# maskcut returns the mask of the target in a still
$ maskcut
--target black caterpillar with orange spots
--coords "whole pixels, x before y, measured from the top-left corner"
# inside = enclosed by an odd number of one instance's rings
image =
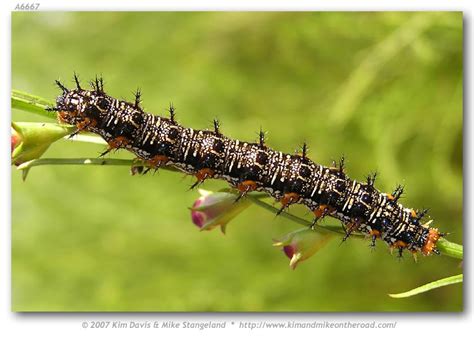
[[[240,192],[238,200],[253,190],[266,192],[282,204],[280,212],[292,204],[298,203],[306,206],[315,214],[314,223],[326,215],[342,221],[346,232],[345,241],[355,230],[371,237],[371,245],[374,246],[377,238],[383,239],[391,248],[397,249],[400,257],[405,249],[415,254],[420,252],[424,255],[439,254],[435,244],[442,235],[437,229],[429,227],[430,221],[422,223],[426,210],[418,211],[403,207],[398,201],[404,190],[399,185],[392,194],[382,193],[374,187],[375,175],[370,175],[364,183],[346,177],[342,158],[339,164],[328,167],[316,164],[307,157],[307,149],[305,144],[300,154],[286,154],[267,147],[262,130],[258,142],[253,143],[230,139],[222,134],[216,120],[213,130],[198,130],[182,126],[176,122],[174,107],[169,107],[170,117],[166,118],[147,113],[140,107],[141,97],[139,90],[135,95],[135,100],[131,103],[113,98],[104,92],[102,78],[91,82],[92,89],[88,90],[81,87],[78,79],[75,75],[76,89],[68,89],[61,82],[55,81],[63,93],[56,99],[56,106],[48,109],[57,112],[59,121],[77,126],[77,132],[86,131],[100,135],[110,145],[103,155],[114,149],[127,149],[147,163],[148,167],[156,169],[162,166],[170,166],[195,176],[197,180],[193,187],[210,178],[223,179]]]

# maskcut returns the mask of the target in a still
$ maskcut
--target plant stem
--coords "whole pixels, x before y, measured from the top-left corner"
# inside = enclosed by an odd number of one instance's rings
[[[11,99],[11,106],[13,109],[17,109],[37,114],[46,117],[56,119],[56,112],[47,111],[46,108],[54,105],[52,102],[40,97],[36,96],[16,90],[12,90]]]
[[[451,242],[450,242],[444,238],[441,238],[437,243],[437,247],[439,251],[448,256],[458,259],[462,260],[463,258],[463,247],[462,245]]]
[[[83,134],[79,134],[72,137],[68,136],[64,138],[65,140],[72,141],[82,142],[87,143],[91,143],[103,145],[107,145],[107,143],[104,139],[97,135],[89,133],[85,133]]]
[[[346,234],[345,233],[340,225],[327,225],[323,226],[315,224],[314,228],[321,232],[334,234],[335,233],[342,235]],[[304,219],[289,213],[283,210],[280,215],[294,222],[302,225],[308,227],[312,226],[312,223]],[[280,210],[263,201],[252,196],[247,197],[255,204],[275,214]],[[358,236],[364,236],[361,234],[354,234]]]
[[[139,166],[147,167],[146,163],[142,161],[138,161],[125,159],[112,159],[90,158],[74,158],[70,159],[58,158],[45,158],[41,159],[37,159],[26,162],[18,166],[18,170],[24,170],[29,169],[33,167],[45,165],[98,165],[102,166],[107,165],[126,166],[130,166],[141,167]],[[172,167],[160,167],[160,169],[172,171],[180,171]]]
[[[442,237],[437,243],[437,249],[443,254],[450,257],[463,260],[463,246],[455,243],[450,242]],[[336,233],[341,235],[345,235],[345,231],[341,230],[341,226],[333,225],[327,225],[321,226],[316,224],[314,227],[316,230],[321,231],[327,233]],[[312,225],[310,222],[292,214],[283,211],[280,215],[294,222],[308,227]],[[265,202],[255,198],[249,195],[249,199],[255,204],[275,214],[278,210],[278,209]],[[355,233],[354,235],[360,238],[366,237],[360,233]]]
[[[71,159],[52,158],[48,159],[37,159],[26,162],[17,167],[20,170],[25,170],[26,174],[29,169],[36,166],[49,165],[120,165],[124,166],[147,167],[146,163],[142,161],[118,159],[80,158]],[[40,115],[46,117],[56,119],[56,113],[45,110],[49,106],[53,106],[52,102],[40,97],[16,90],[12,90],[11,101],[12,108],[22,110]],[[450,242],[441,237],[437,244],[438,250],[445,255],[458,259],[463,259],[463,246],[455,243]],[[260,200],[265,195],[248,194],[247,198],[257,205],[275,214],[278,212],[278,209],[265,202]],[[326,225],[322,226],[315,224],[314,228],[321,232],[332,233],[345,234],[341,226],[335,225]],[[309,221],[283,211],[280,215],[294,222],[308,227],[312,225]],[[102,139],[91,135],[78,135],[76,140],[79,141],[95,143],[104,143]],[[160,167],[160,170],[179,171],[178,169],[171,167]],[[362,234],[357,233],[353,234],[358,237],[366,237]]]
[[[110,165],[143,167],[147,167],[146,163],[142,161],[122,159],[79,158],[67,159],[59,158],[47,158],[43,159],[37,159],[26,162],[17,167],[20,170],[28,170],[33,167],[37,166],[48,165]],[[440,252],[447,256],[462,260],[463,258],[463,246],[449,241],[441,237],[436,246]],[[263,193],[252,193],[245,196],[256,205],[275,214],[280,210],[261,200],[268,196]],[[321,232],[334,234],[345,235],[345,233],[340,225],[322,225],[315,224],[314,229]],[[310,228],[312,223],[304,219],[284,211],[279,215],[294,222]],[[180,172],[177,168],[169,167],[160,167],[160,169],[177,172]],[[359,233],[354,233],[354,236],[362,238],[366,235]]]

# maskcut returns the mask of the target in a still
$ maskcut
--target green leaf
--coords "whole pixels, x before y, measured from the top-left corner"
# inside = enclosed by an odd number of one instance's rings
[[[406,292],[395,294],[389,294],[390,297],[395,298],[405,298],[413,296],[422,293],[438,288],[449,285],[463,282],[463,274],[457,275],[441,279],[424,285],[411,290]]]

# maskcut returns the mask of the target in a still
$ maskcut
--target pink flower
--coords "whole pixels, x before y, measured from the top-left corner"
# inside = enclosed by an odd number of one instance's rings
[[[325,245],[333,236],[330,234],[323,234],[309,228],[303,228],[289,233],[279,240],[275,240],[274,246],[278,247],[282,247],[285,254],[290,260],[290,268],[295,269],[298,263],[307,259],[313,255]]]
[[[19,146],[22,140],[21,141],[21,136],[12,126],[11,131],[11,153],[12,155],[15,149],[15,148]]]
[[[206,230],[210,230],[220,226],[223,233],[225,233],[227,223],[251,204],[246,199],[242,199],[236,202],[237,197],[235,194],[227,192],[213,192],[200,189],[199,190],[201,197],[196,200],[191,209],[190,207],[192,221],[201,231]]]

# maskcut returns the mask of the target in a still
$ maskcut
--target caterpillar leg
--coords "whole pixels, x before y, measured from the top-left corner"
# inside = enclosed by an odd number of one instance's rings
[[[281,199],[280,200],[280,204],[281,202],[282,206],[277,213],[277,215],[281,214],[281,212],[282,212],[292,204],[298,202],[300,198],[300,195],[296,193],[292,192],[288,193],[285,193]]]
[[[166,156],[162,155],[156,155],[150,159],[143,161],[145,162],[145,166],[141,165],[135,165],[135,162],[142,161],[142,159],[138,157],[134,159],[131,167],[131,171],[132,175],[139,174],[146,175],[150,170],[154,169],[155,174],[161,166],[166,165],[166,164],[169,160],[170,159]]]
[[[353,222],[349,223],[348,227],[346,229],[346,233],[342,240],[342,242],[346,241],[352,234],[353,232],[358,230],[361,224],[360,220],[356,219]]]
[[[237,185],[237,189],[240,191],[239,195],[235,201],[236,202],[237,202],[248,193],[257,189],[257,182],[250,180],[244,180]]]
[[[310,226],[310,228],[314,230],[314,228],[316,224],[318,221],[319,220],[332,213],[336,211],[336,209],[327,205],[323,204],[321,205],[320,205],[315,209],[313,211],[314,217],[313,221]]]
[[[139,174],[144,174],[144,167],[140,165],[133,165],[133,163],[130,169],[131,176]]]
[[[139,174],[144,175],[149,172],[152,168],[153,167],[147,166],[147,165],[143,163],[143,159],[139,157],[137,157],[133,159],[132,164],[130,168],[131,175],[134,175]],[[155,171],[158,170],[159,167],[155,167]],[[146,170],[145,168],[146,166]]]
[[[204,182],[207,178],[213,178],[215,171],[209,168],[204,168],[199,170],[198,170],[195,175],[197,179],[197,180],[190,188],[191,191],[193,189]]]
[[[396,249],[398,250],[397,257],[400,261],[403,257],[403,251],[407,246],[408,244],[401,240],[397,240],[396,242],[391,245],[390,250],[391,254],[393,254],[393,250]]]
[[[371,229],[369,233],[369,234],[371,241],[370,245],[371,250],[375,250],[376,244],[376,240],[381,237],[381,233],[380,231],[375,229]]]
[[[108,141],[108,147],[104,152],[99,155],[99,157],[102,157],[109,153],[111,151],[117,149],[124,148],[130,142],[126,137],[122,136],[118,136],[118,137],[112,139]]]
[[[70,139],[79,134],[80,132],[85,131],[90,127],[94,127],[97,123],[97,121],[89,118],[84,118],[84,120],[83,121],[76,124],[77,129],[67,137]],[[61,122],[62,121],[61,112],[58,114],[58,118]]]
[[[334,212],[336,210],[335,209],[325,204],[322,204],[317,207],[317,208],[313,210],[314,217],[313,221],[311,225],[311,228],[314,229],[314,227],[317,222],[317,221]]]
[[[147,165],[152,168],[158,168],[166,164],[169,160],[169,159],[167,156],[163,155],[156,155],[150,159],[146,161]]]
[[[402,247],[398,248],[398,250],[397,259],[402,260],[403,258],[403,248]]]

